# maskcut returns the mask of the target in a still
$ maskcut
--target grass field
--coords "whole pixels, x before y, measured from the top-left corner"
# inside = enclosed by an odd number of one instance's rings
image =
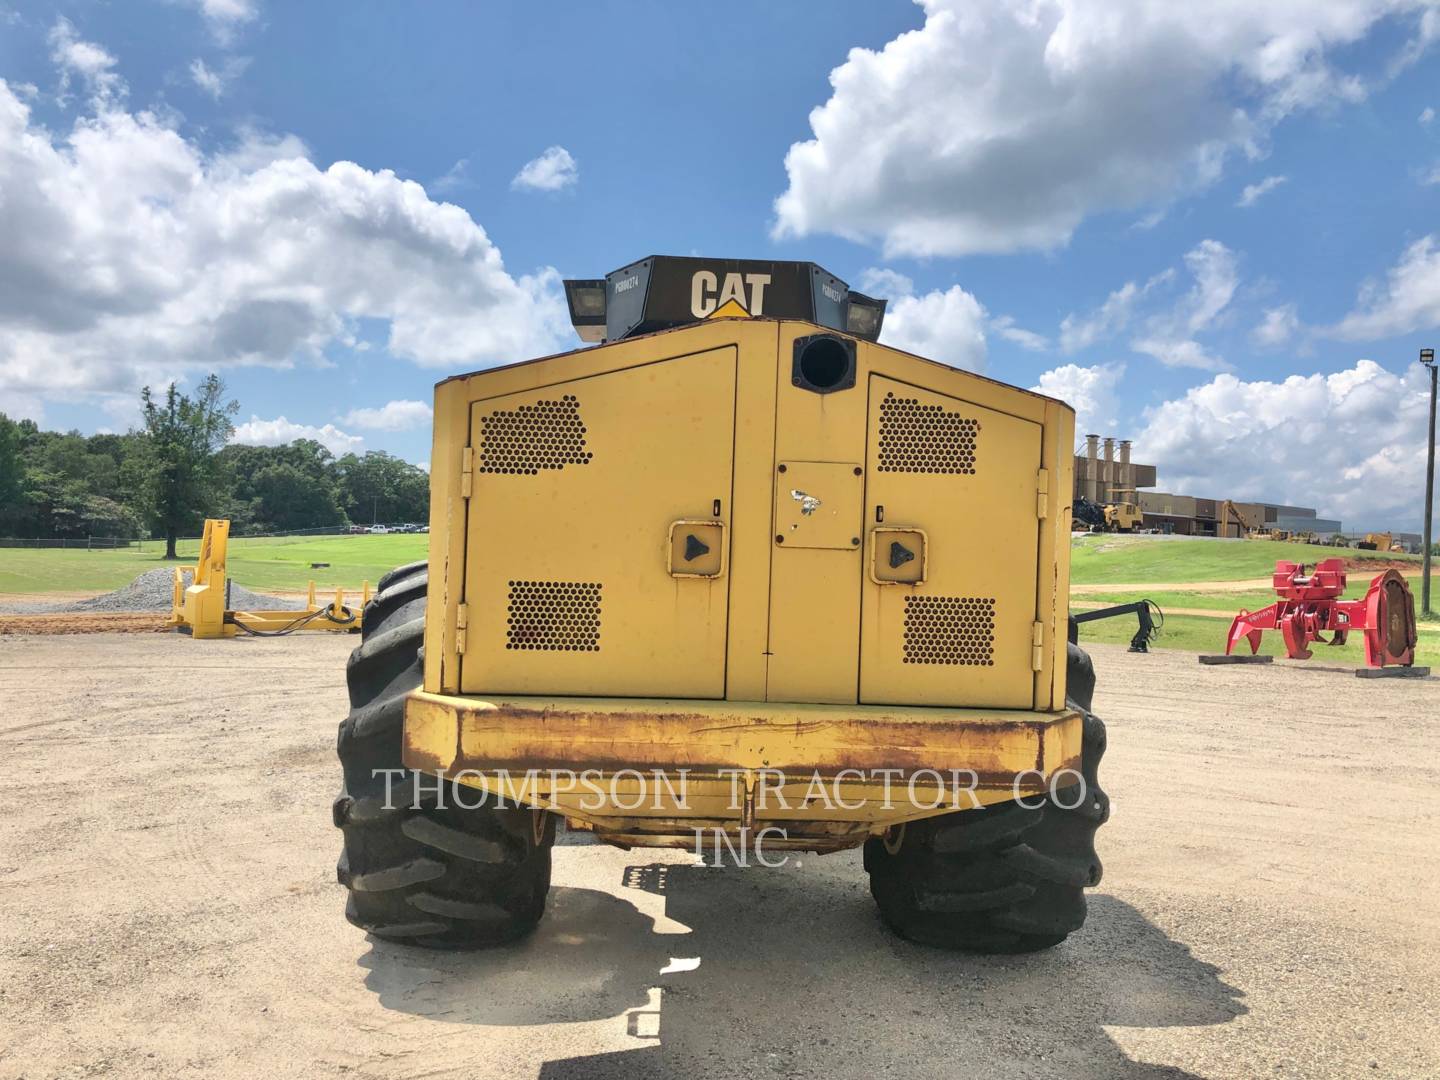
[[[1075,539],[1072,549],[1072,584],[1143,583],[1168,584],[1215,581],[1238,581],[1271,577],[1277,559],[1309,564],[1335,556],[1366,560],[1377,559],[1413,562],[1418,570],[1420,558],[1416,556],[1267,541],[1164,540],[1143,536],[1091,535]]]
[[[403,535],[230,539],[228,554],[228,573],[239,584],[255,590],[303,590],[311,578],[322,588],[359,589],[363,580],[374,584],[382,574],[399,565],[426,557],[429,537],[421,534]],[[199,540],[180,542],[180,563],[163,559],[163,545],[147,543],[145,550],[91,551],[68,549],[0,549],[0,593],[103,592],[119,588],[147,570],[193,562],[199,547]],[[330,564],[325,568],[311,568],[317,562]]]
[[[1190,609],[1238,612],[1242,607],[1254,611],[1276,600],[1271,589],[1232,591],[1175,588],[1188,583],[1243,581],[1269,578],[1278,559],[1308,564],[1339,555],[1364,562],[1386,560],[1413,563],[1418,574],[1420,557],[1309,545],[1254,541],[1160,540],[1144,537],[1088,536],[1076,539],[1072,551],[1072,584],[1085,585],[1154,583],[1156,587],[1140,592],[1085,591],[1074,598],[1087,604],[1121,604],[1147,597],[1167,612]],[[1208,653],[1222,653],[1231,618],[1168,614],[1153,647]],[[1138,625],[1133,617],[1118,617],[1081,626],[1081,641],[1127,643]],[[1357,634],[1342,647],[1314,646],[1312,660],[1358,667],[1364,662],[1363,644]],[[1428,631],[1433,622],[1422,628],[1416,663],[1440,665],[1440,635]],[[1363,597],[1373,575],[1361,566],[1349,571],[1346,597]],[[1262,638],[1261,654],[1284,656],[1283,643],[1278,632]],[[1418,577],[1411,577],[1412,589],[1418,594]]]
[[[1176,587],[1196,583],[1268,579],[1278,558],[1307,563],[1340,554],[1359,560],[1390,559],[1419,564],[1419,557],[1293,544],[1196,540],[1161,540],[1144,537],[1086,536],[1073,542],[1072,582],[1079,585],[1155,583],[1143,592],[1086,591],[1075,599],[1086,604],[1127,603],[1146,596],[1168,612],[1193,609],[1235,612],[1244,607],[1253,610],[1272,602],[1275,594],[1266,588],[1237,591]],[[312,577],[321,588],[358,589],[364,580],[373,584],[392,567],[426,557],[428,539],[425,535],[354,536],[317,538],[231,539],[228,566],[234,581],[256,590],[301,590]],[[162,546],[155,544],[142,551],[107,551],[0,549],[0,593],[101,592],[121,587],[146,570],[172,565],[161,558]],[[1203,652],[1221,652],[1230,618],[1168,615],[1156,647]],[[1127,642],[1136,628],[1133,618],[1118,618],[1084,625],[1082,641]],[[1315,657],[1346,664],[1363,663],[1363,650],[1358,641],[1339,648],[1317,647]],[[1422,631],[1419,662],[1440,665],[1440,634],[1432,621]],[[1361,569],[1351,571],[1347,596],[1362,596],[1372,575]],[[1281,654],[1279,635],[1269,635],[1261,651]],[[198,540],[180,544],[182,559],[194,559]],[[316,561],[331,564],[324,568],[311,568]]]

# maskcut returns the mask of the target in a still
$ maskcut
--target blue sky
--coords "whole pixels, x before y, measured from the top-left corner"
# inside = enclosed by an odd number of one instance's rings
[[[1352,523],[1418,530],[1423,402],[1416,352],[1440,336],[1440,242],[1431,242],[1440,187],[1440,95],[1428,86],[1440,16],[1425,3],[1219,4],[1197,18],[1157,2],[740,4],[715,12],[680,4],[282,4],[252,0],[34,4],[0,3],[0,276],[0,409],[83,431],[125,427],[139,383],[221,371],[242,405],[242,436],[259,442],[317,431],[336,448],[382,449],[426,461],[430,386],[445,375],[573,344],[556,304],[555,276],[596,276],[650,252],[808,259],[893,299],[886,341],[1073,401],[1084,427],[1137,440],[1137,457],[1160,464],[1162,489],[1303,503]],[[552,150],[538,187],[515,178]]]

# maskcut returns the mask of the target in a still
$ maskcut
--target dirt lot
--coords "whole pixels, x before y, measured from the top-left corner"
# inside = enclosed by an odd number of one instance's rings
[[[62,614],[11,615],[0,614],[0,635],[127,633],[166,633],[172,630],[167,614],[159,613],[66,613]]]
[[[438,955],[370,941],[343,921],[329,805],[338,783],[333,731],[344,708],[343,659],[352,641],[330,636],[202,643],[172,636],[0,637],[0,744],[9,765],[0,810],[0,1077],[927,1077],[1440,1076],[1439,793],[1432,767],[1440,754],[1440,680],[1377,682],[1297,667],[1201,668],[1190,655],[1097,647],[1097,710],[1110,722],[1111,748],[1102,773],[1115,813],[1099,840],[1107,871],[1085,930],[1057,949],[1027,958],[974,958],[917,948],[886,935],[876,920],[857,853],[803,858],[780,869],[702,869],[687,856],[570,844],[557,848],[550,912],[533,940],[489,954]]]

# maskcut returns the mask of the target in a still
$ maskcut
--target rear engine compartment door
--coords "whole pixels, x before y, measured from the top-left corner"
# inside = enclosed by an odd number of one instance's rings
[[[1042,426],[982,406],[879,376],[870,377],[866,478],[867,565],[862,578],[860,702],[1030,709],[1033,705],[1032,648],[1034,643],[1039,525],[1036,494],[1042,450]]]
[[[723,698],[729,590],[727,558],[732,490],[736,348],[730,346],[474,403],[471,409],[471,490],[467,518],[462,693]]]

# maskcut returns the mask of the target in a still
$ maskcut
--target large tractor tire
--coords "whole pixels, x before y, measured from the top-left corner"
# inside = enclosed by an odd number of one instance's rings
[[[362,642],[349,659],[347,674],[351,710],[339,727],[338,752],[344,772],[343,788],[333,805],[333,821],[345,835],[336,875],[349,891],[346,914],[350,922],[378,937],[434,948],[478,948],[515,940],[533,930],[542,916],[549,887],[555,824],[553,815],[507,804],[503,808],[477,790],[422,776],[417,800],[416,773],[391,774],[387,808],[387,770],[400,770],[404,697],[422,684],[424,611],[428,582],[425,562],[400,567],[380,579],[378,591],[364,613]]]
[[[1067,705],[1083,712],[1082,769],[1084,784],[1056,791],[1053,799],[1038,797],[911,822],[883,838],[871,838],[864,847],[864,863],[882,920],[900,936],[925,945],[983,953],[1026,953],[1056,945],[1083,924],[1086,914],[1085,889],[1099,884],[1103,869],[1094,847],[1095,832],[1109,817],[1109,800],[1098,784],[1097,770],[1107,742],[1104,723],[1090,712],[1095,675],[1088,655],[1075,644],[1068,645]]]

